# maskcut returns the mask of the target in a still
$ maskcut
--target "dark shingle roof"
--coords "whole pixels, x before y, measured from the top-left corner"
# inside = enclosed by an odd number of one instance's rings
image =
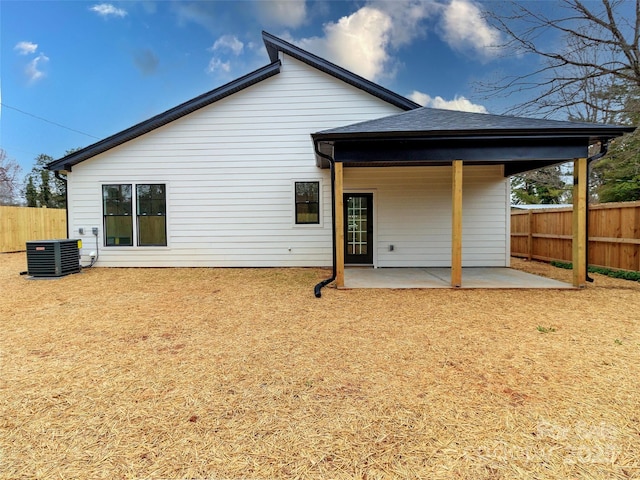
[[[314,139],[323,140],[373,136],[384,137],[468,136],[486,135],[493,136],[512,136],[516,135],[533,136],[539,135],[546,136],[572,135],[600,138],[613,137],[633,131],[634,127],[550,120],[445,110],[424,107],[414,110],[382,118],[322,131],[314,134]]]

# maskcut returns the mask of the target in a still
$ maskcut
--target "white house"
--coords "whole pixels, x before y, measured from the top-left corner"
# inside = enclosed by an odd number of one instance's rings
[[[630,129],[622,127],[527,119],[428,109],[265,32],[262,36],[272,63],[245,76],[52,163],[47,168],[66,175],[68,192],[68,236],[83,239],[83,259],[99,246],[98,266],[181,267],[191,266],[228,267],[333,266],[339,285],[345,263],[384,267],[451,266],[455,271],[463,266],[509,266],[509,174],[575,159],[586,160],[589,143],[606,141]]]

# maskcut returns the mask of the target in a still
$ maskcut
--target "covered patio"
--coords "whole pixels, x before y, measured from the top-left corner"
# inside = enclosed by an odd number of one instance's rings
[[[548,120],[420,108],[408,112],[312,134],[318,168],[331,168],[334,266],[334,275],[332,279],[338,288],[568,288],[563,284],[504,268],[467,268],[463,263],[463,198],[465,191],[463,180],[466,167],[499,166],[504,178],[520,173],[562,163],[573,162],[573,288],[585,287],[587,279],[587,253],[588,167],[590,162],[603,156],[611,139],[633,131],[634,127]],[[351,186],[345,183],[345,168],[427,167],[450,167],[450,252],[440,256],[440,261],[450,261],[449,268],[432,268],[428,265],[414,265],[423,268],[345,269],[350,262],[345,250],[345,211],[344,196]],[[590,148],[599,147],[598,153],[589,157]],[[316,297],[320,288],[330,282],[321,282],[316,288]],[[508,208],[509,199],[505,198],[504,208]],[[371,266],[376,267],[375,262],[367,261]],[[509,267],[508,257],[503,266]]]
[[[344,285],[338,288],[350,289],[373,288],[404,289],[445,288],[451,288],[451,268],[439,267],[409,268],[384,268],[346,267],[344,274]],[[487,289],[570,289],[577,288],[570,284],[509,268],[487,267],[466,267],[461,269],[464,282],[459,288],[472,289],[480,288]]]

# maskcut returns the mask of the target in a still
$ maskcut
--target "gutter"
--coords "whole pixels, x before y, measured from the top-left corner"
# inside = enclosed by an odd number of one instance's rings
[[[314,290],[314,294],[316,298],[321,298],[321,289],[335,280],[337,275],[337,264],[336,241],[336,210],[335,187],[335,160],[330,156],[320,152],[318,144],[315,140],[314,143],[314,149],[316,154],[330,163],[331,181],[332,205],[332,276],[329,278],[322,281],[315,285]]]
[[[68,197],[68,185],[66,177],[61,176],[59,171],[55,169],[54,174],[55,178],[64,182],[65,186],[65,206],[66,228],[66,232],[67,238],[70,238],[69,231],[69,220]]]
[[[589,276],[589,222],[590,176],[589,172],[591,163],[600,159],[607,154],[610,140],[606,142],[601,142],[600,152],[592,156],[587,158],[587,184],[586,207],[586,220],[585,224],[586,234],[585,254],[586,258],[586,281],[593,283],[594,279]]]

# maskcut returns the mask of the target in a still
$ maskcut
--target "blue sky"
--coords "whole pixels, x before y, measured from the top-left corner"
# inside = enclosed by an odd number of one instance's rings
[[[482,18],[481,9],[498,5],[474,0],[312,1],[161,1],[114,2],[0,0],[1,114],[0,147],[28,173],[37,154],[44,153],[58,159],[70,148],[84,147],[269,63],[260,33],[265,30],[427,106],[500,113],[515,99],[483,100],[474,87],[475,81],[490,81],[518,68],[520,59],[491,47],[502,39]]]

